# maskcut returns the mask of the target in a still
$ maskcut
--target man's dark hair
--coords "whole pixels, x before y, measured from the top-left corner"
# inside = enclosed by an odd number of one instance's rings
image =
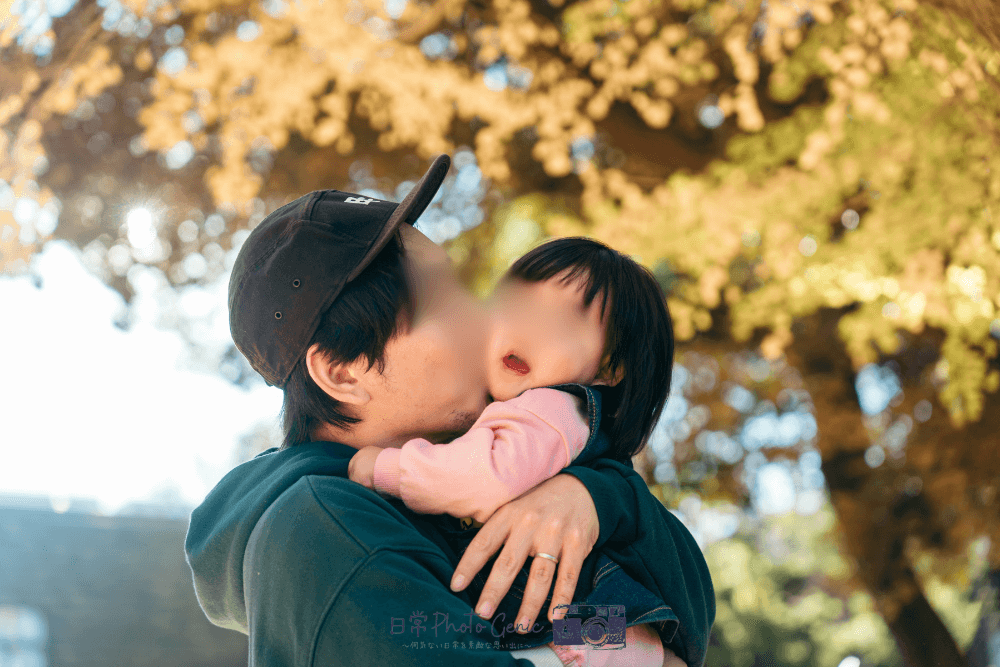
[[[531,282],[542,282],[558,276],[566,283],[579,281],[583,288],[585,306],[589,307],[595,298],[601,297],[601,317],[607,317],[606,363],[601,373],[610,378],[622,376],[617,384],[602,392],[604,420],[602,425],[610,437],[613,455],[623,461],[642,450],[658,420],[669,395],[674,349],[673,327],[662,290],[651,272],[626,255],[592,239],[580,237],[554,239],[532,250],[516,261],[505,276]]]
[[[405,331],[412,318],[412,300],[404,264],[404,252],[401,238],[398,232],[394,236],[365,269],[347,285],[323,315],[320,324],[309,345],[318,344],[320,352],[335,361],[351,362],[363,357],[367,360],[369,369],[376,366],[380,374],[384,369],[386,344],[396,335]],[[313,428],[320,423],[328,423],[341,428],[348,428],[361,420],[344,413],[342,403],[330,397],[310,377],[304,356],[295,366],[285,386],[282,413],[284,438],[281,448],[286,448],[310,441]]]

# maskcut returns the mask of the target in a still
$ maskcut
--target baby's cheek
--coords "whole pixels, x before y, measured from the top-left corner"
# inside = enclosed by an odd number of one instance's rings
[[[509,400],[516,397],[521,392],[519,384],[505,379],[502,372],[490,372],[488,380],[488,389],[490,394],[495,400],[500,401]]]
[[[499,372],[491,366],[487,373],[487,386],[489,394],[496,400],[508,400],[504,397],[505,389],[502,384],[498,379]]]

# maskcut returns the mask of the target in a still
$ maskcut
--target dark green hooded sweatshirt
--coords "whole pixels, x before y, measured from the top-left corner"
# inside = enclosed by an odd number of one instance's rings
[[[416,514],[397,501],[383,497],[347,479],[347,466],[356,449],[337,443],[310,443],[283,450],[272,449],[228,472],[192,515],[185,546],[199,601],[210,622],[249,635],[250,667],[297,667],[390,665],[531,666],[496,648],[502,640],[511,648],[511,635],[472,615],[468,594],[451,592],[448,586],[458,558],[441,535],[433,517]],[[600,522],[600,536],[593,552],[601,550],[632,577],[671,606],[680,622],[671,648],[692,667],[702,666],[715,610],[714,592],[704,558],[687,529],[651,495],[642,478],[626,465],[602,459],[586,467],[572,466],[563,471],[578,477],[592,495]],[[580,581],[591,579],[594,558],[588,558]]]

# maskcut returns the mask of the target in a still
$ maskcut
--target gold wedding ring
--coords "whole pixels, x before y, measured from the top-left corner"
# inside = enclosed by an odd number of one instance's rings
[[[540,557],[552,561],[554,564],[559,562],[556,557],[546,553],[539,552],[535,554],[535,557]]]

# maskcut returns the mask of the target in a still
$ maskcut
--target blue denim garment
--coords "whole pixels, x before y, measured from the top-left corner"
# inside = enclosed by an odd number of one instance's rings
[[[597,560],[592,569],[594,574],[590,581],[580,581],[576,593],[583,598],[574,600],[575,604],[602,606],[607,605],[621,605],[625,607],[626,626],[649,623],[657,630],[664,643],[672,641],[678,626],[678,620],[672,609],[656,596],[625,573],[620,566],[600,552],[593,552],[588,556],[587,561]],[[533,632],[523,635],[506,629],[508,625],[516,625],[532,562],[529,558],[522,568],[491,618],[496,633],[502,633],[501,646],[504,639],[520,648],[548,644],[553,638],[552,625],[547,618],[552,592],[551,588],[533,626]],[[572,465],[584,465],[608,454],[611,444],[606,434],[600,430],[601,416],[601,394],[593,388],[581,384],[551,386],[586,400],[588,414],[589,438],[583,450],[573,461]],[[463,554],[478,530],[463,520],[441,515],[440,531],[459,557]],[[495,560],[495,556],[475,576],[467,589],[471,599],[478,600]]]

